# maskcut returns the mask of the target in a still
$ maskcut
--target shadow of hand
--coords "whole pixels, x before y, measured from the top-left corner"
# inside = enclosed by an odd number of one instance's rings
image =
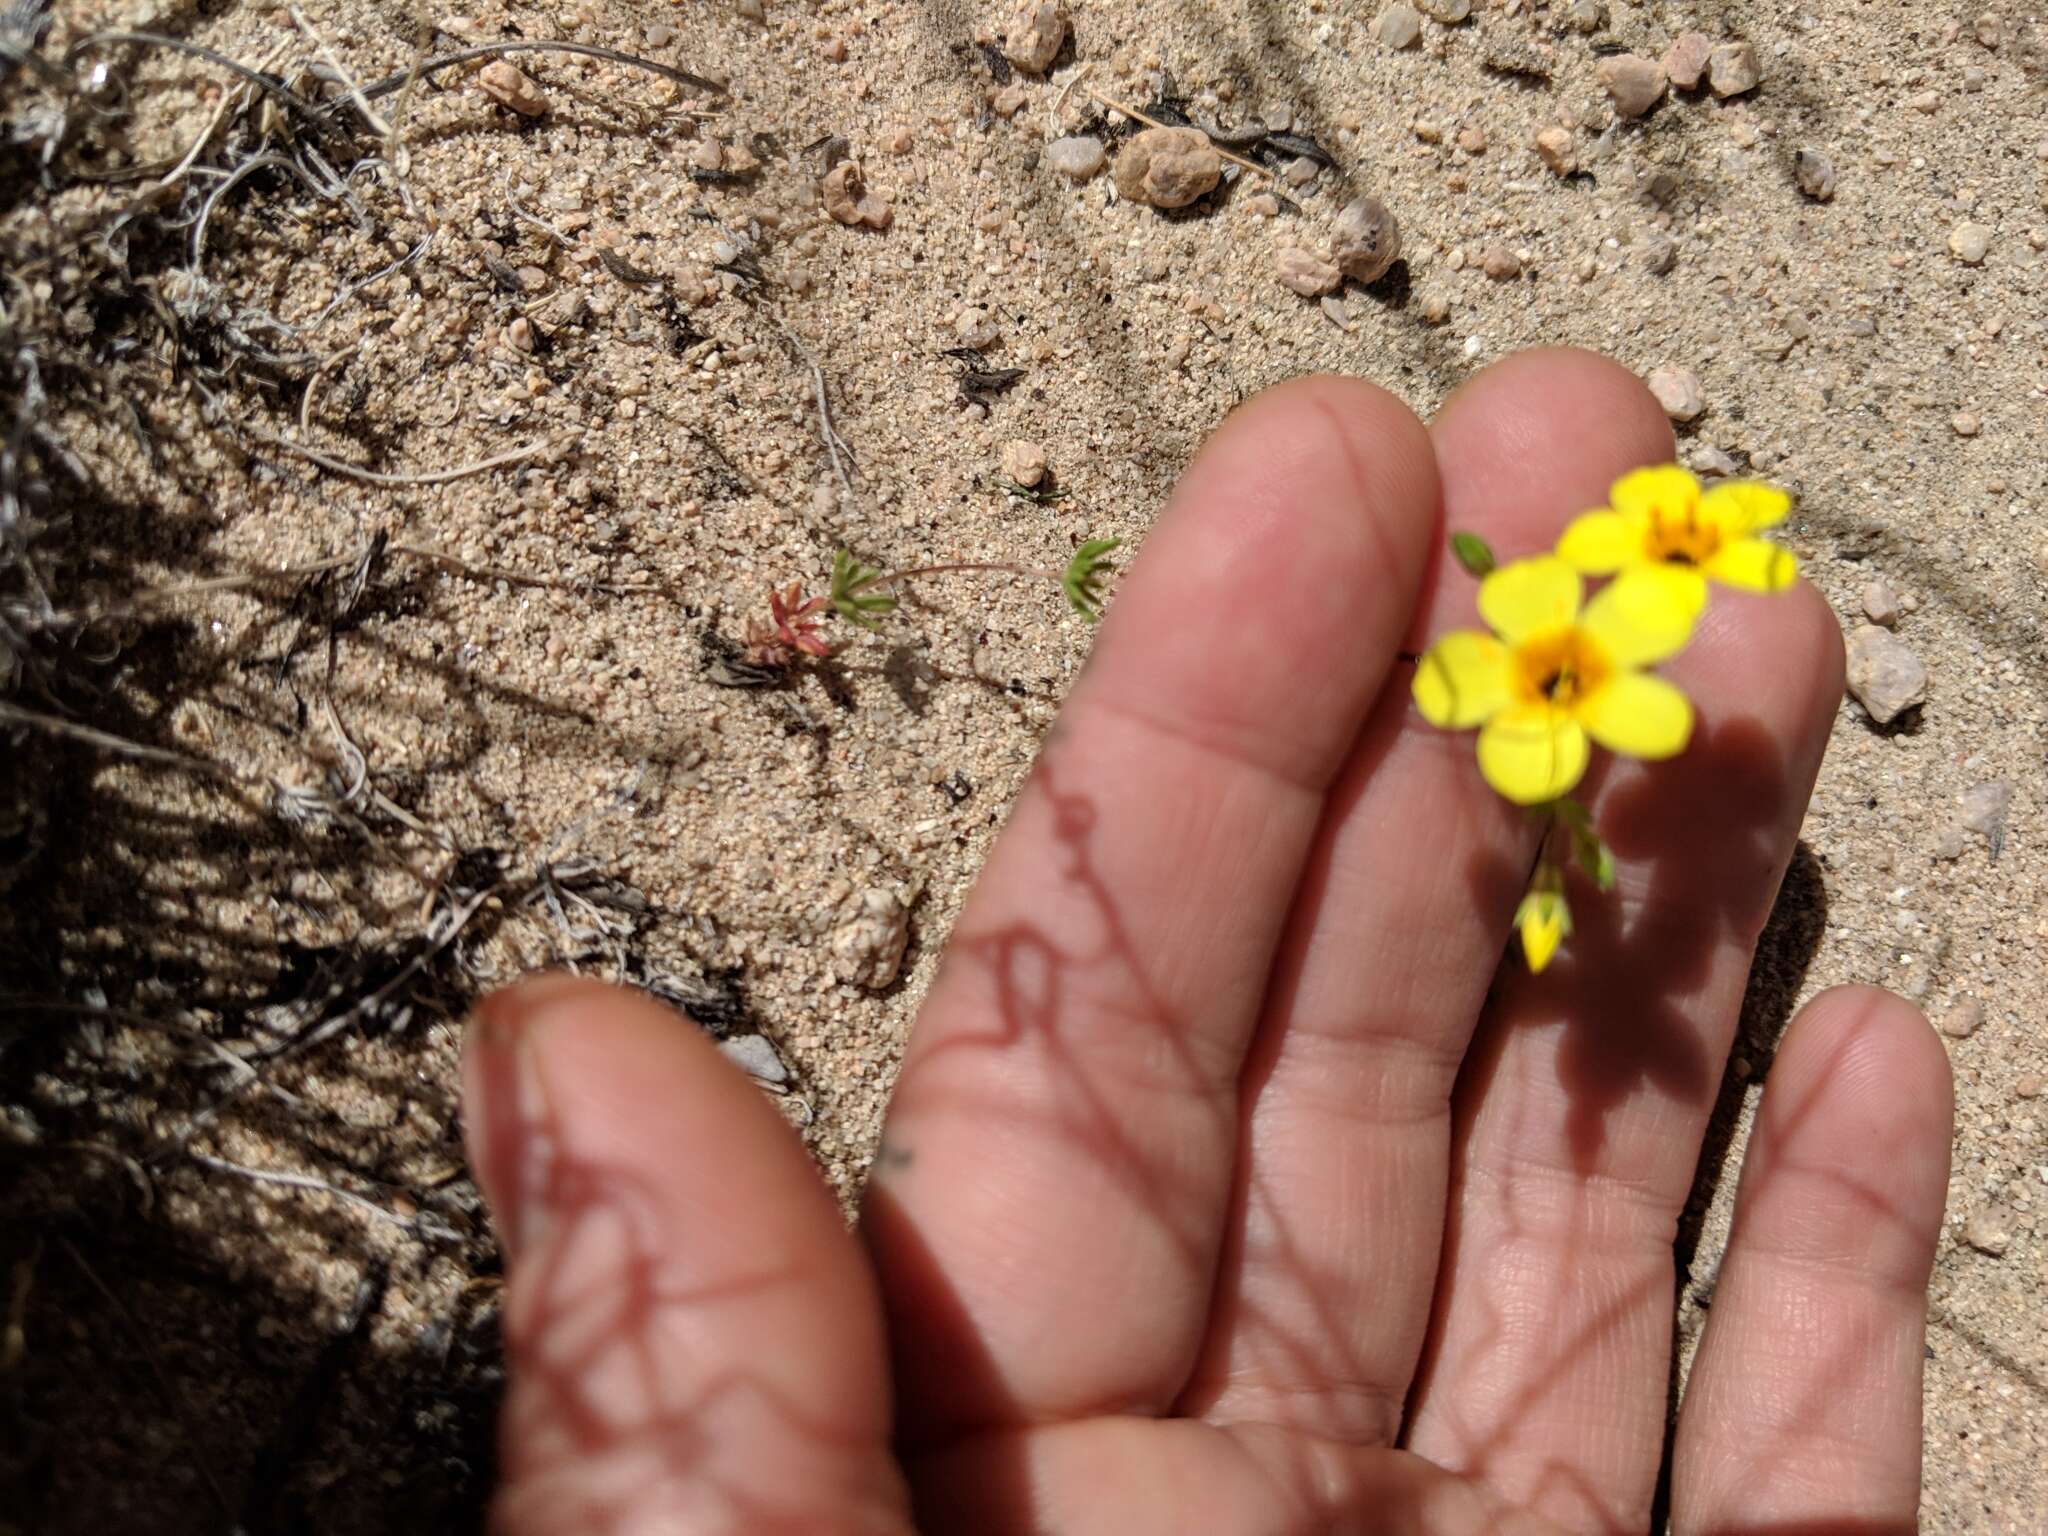
[[[1841,686],[1835,625],[1813,593],[1718,604],[1672,672],[1703,722],[1686,755],[1593,784],[1592,806],[1621,866],[1614,895],[1577,894],[1578,932],[1544,976],[1498,965],[1538,831],[1485,789],[1463,740],[1416,721],[1398,655],[1466,618],[1470,586],[1437,558],[1443,517],[1509,551],[1539,547],[1625,468],[1671,454],[1662,413],[1629,374],[1580,353],[1513,358],[1462,390],[1429,428],[1366,385],[1312,379],[1264,395],[1218,431],[1152,535],[961,919],[909,1047],[855,1242],[777,1116],[705,1041],[654,1004],[579,982],[537,982],[486,1003],[465,1057],[470,1146],[507,1241],[505,1475],[496,1515],[505,1531],[1416,1532],[1643,1531],[1667,1488],[1672,1528],[1714,1534],[1908,1531],[1917,1509],[1921,1300],[1947,1182],[1946,1055],[1913,1009],[1874,991],[1828,993],[1792,1023],[1763,1101],[1711,1322],[1670,1435],[1673,1248],[1763,924],[1792,849]]]

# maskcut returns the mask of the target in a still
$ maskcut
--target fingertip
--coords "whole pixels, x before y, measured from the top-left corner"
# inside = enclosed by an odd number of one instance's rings
[[[1261,535],[1288,534],[1307,541],[1318,558],[1336,563],[1324,583],[1333,590],[1412,593],[1428,553],[1438,498],[1436,458],[1426,427],[1400,399],[1361,378],[1324,374],[1299,377],[1268,388],[1237,407],[1207,442],[1175,492],[1175,507],[1191,503]]]
[[[759,1092],[685,1015],[644,994],[559,974],[519,983],[479,1002],[464,1043],[464,1133],[507,1253],[502,1322],[509,1372],[494,1528],[524,1533],[657,1527],[677,1509],[717,1509],[732,1485],[756,1486],[788,1519],[758,1518],[749,1529],[842,1529],[836,1510],[887,1511],[864,1528],[899,1529],[900,1490],[886,1448],[889,1418],[880,1317],[869,1274],[801,1143]]]
[[[1604,504],[1612,481],[1630,468],[1672,460],[1676,448],[1667,416],[1641,380],[1631,371],[1603,355],[1575,348],[1540,348],[1511,354],[1459,386],[1441,407],[1431,426],[1442,462],[1456,463],[1476,494],[1527,500],[1533,484],[1548,503],[1568,504],[1580,510]]]
[[[1766,1123],[1784,1132],[1793,1106],[1823,1087],[1829,1095],[1830,1113],[1845,1139],[1859,1138],[1869,1145],[1946,1146],[1953,1126],[1953,1076],[1948,1054],[1932,1025],[1918,1007],[1883,988],[1847,984],[1820,994],[1801,1010],[1777,1055],[1771,1083],[1783,1089],[1776,1105],[1767,1091],[1762,1112]],[[1940,1183],[1946,1183],[1945,1157]]]
[[[1938,1240],[1948,1177],[1952,1105],[1947,1054],[1918,1009],[1879,988],[1838,987],[1811,1001],[1794,1019],[1768,1079],[1744,1166],[1728,1246],[1681,1413],[1674,1474],[1673,1530],[1682,1534],[1796,1528],[1910,1531],[1919,1496],[1921,1387],[1927,1284]]]
[[[1313,782],[1333,771],[1394,657],[1415,606],[1434,540],[1439,493],[1434,450],[1418,419],[1393,396],[1363,381],[1318,375],[1277,385],[1244,404],[1217,430],[1186,472],[1112,604],[1089,672],[1087,698],[1102,699]],[[1319,667],[1326,687],[1315,711],[1277,710],[1274,682],[1308,668]]]

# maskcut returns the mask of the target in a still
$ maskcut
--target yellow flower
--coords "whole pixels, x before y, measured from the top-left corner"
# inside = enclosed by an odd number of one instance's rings
[[[1584,513],[1566,528],[1556,553],[1588,576],[1640,570],[1655,571],[1672,588],[1674,599],[1692,603],[1695,613],[1706,604],[1708,579],[1755,592],[1775,592],[1791,586],[1797,575],[1796,559],[1787,551],[1756,534],[1782,520],[1790,510],[1791,498],[1779,488],[1756,482],[1728,481],[1704,491],[1692,473],[1674,464],[1636,470],[1613,484],[1610,507]]]
[[[1524,896],[1515,915],[1515,923],[1520,935],[1526,962],[1532,973],[1541,973],[1549,963],[1562,941],[1572,930],[1571,917],[1562,888],[1561,878],[1546,882],[1539,874],[1538,881]]]
[[[1590,754],[1589,738],[1610,750],[1645,759],[1662,759],[1682,751],[1692,731],[1692,706],[1675,685],[1639,670],[1677,653],[1689,639],[1698,613],[1666,581],[1630,574],[1610,583],[1581,611],[1582,579],[1562,558],[1546,556],[1505,565],[1480,583],[1478,609],[1495,634],[1461,630],[1444,636],[1419,662],[1412,691],[1420,712],[1434,725],[1452,729],[1481,728],[1476,749],[1483,777],[1502,795],[1518,804],[1542,804],[1567,794],[1581,778]]]

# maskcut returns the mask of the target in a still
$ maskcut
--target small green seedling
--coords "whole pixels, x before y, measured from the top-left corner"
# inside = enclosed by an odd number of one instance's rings
[[[752,618],[747,626],[745,658],[751,665],[779,670],[794,664],[801,655],[821,659],[833,656],[839,645],[825,638],[822,622],[835,615],[855,627],[873,632],[880,629],[879,619],[898,609],[897,586],[916,578],[955,573],[992,573],[1056,582],[1073,610],[1091,623],[1101,618],[1101,582],[1108,569],[1107,556],[1122,544],[1119,538],[1083,542],[1065,567],[1057,572],[1006,562],[958,562],[886,571],[862,564],[849,550],[837,551],[827,592],[807,597],[800,581],[769,592],[769,619]]]

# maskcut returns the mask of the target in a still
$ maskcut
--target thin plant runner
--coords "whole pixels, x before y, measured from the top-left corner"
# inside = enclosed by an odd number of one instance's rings
[[[1545,837],[1514,922],[1531,971],[1542,972],[1572,929],[1564,867],[1573,858],[1602,892],[1613,886],[1614,861],[1585,807],[1569,796],[1585,774],[1594,746],[1652,762],[1679,755],[1692,739],[1693,705],[1674,684],[1648,670],[1676,656],[1690,640],[1709,599],[1710,582],[1756,593],[1790,589],[1798,570],[1792,554],[1758,534],[1787,516],[1792,500],[1784,490],[1756,482],[1729,482],[1706,489],[1680,465],[1638,469],[1612,485],[1608,506],[1584,513],[1567,526],[1555,552],[1498,566],[1486,542],[1465,531],[1451,535],[1452,555],[1480,581],[1476,605],[1489,630],[1453,630],[1420,658],[1411,691],[1419,711],[1433,726],[1476,730],[1480,773],[1499,794],[1544,819]],[[1612,577],[1587,600],[1584,577]]]

